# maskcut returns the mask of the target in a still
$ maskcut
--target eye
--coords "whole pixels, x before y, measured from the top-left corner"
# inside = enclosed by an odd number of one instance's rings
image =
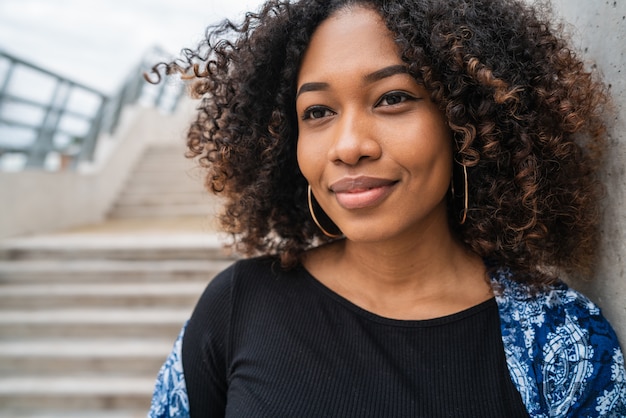
[[[313,120],[331,116],[335,113],[328,108],[323,106],[311,106],[304,111],[302,116],[302,120],[306,120],[310,119]]]
[[[394,91],[385,94],[380,98],[376,104],[376,106],[391,106],[399,104],[409,100],[416,100],[416,98],[408,93],[399,91]]]

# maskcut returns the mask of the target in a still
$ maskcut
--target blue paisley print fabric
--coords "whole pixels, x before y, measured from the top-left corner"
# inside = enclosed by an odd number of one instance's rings
[[[151,408],[148,414],[149,418],[167,417],[176,418],[185,418],[189,417],[189,403],[186,388],[182,364],[182,339],[184,334],[185,326],[183,326],[170,354],[161,368],[158,374],[151,404]]]
[[[533,292],[530,288],[511,279],[511,273],[503,269],[492,277],[500,314],[502,338],[510,374],[531,417],[536,418],[622,418],[626,417],[626,374],[623,355],[614,332],[597,307],[589,299],[562,283],[542,292]],[[181,355],[183,327],[170,355],[159,372],[148,418],[189,418],[189,402],[186,390]]]
[[[501,271],[493,277],[494,288],[498,291],[496,298],[500,312],[502,337],[511,378],[518,389],[529,413],[532,418],[563,417],[589,418],[594,417],[626,417],[626,372],[624,366],[624,359],[613,330],[600,313],[600,309],[584,296],[562,283],[538,293],[533,293],[531,289],[512,280],[510,271]]]

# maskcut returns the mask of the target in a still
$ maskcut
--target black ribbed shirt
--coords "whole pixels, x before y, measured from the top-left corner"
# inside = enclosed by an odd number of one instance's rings
[[[203,294],[187,326],[183,340],[182,359],[192,418],[203,417],[299,417],[424,417],[503,418],[528,417],[520,396],[512,382],[507,368],[501,336],[497,305],[493,299],[456,314],[431,320],[409,321],[386,319],[359,308],[321,284],[302,267],[286,272],[281,270],[274,259],[262,258],[237,262],[214,279]]]

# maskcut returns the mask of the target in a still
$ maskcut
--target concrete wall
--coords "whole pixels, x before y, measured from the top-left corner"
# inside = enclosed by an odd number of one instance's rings
[[[600,265],[593,281],[573,284],[601,306],[605,314],[618,333],[623,348],[626,348],[626,143],[626,0],[553,0],[554,11],[572,25],[568,29],[573,36],[574,46],[584,53],[584,57],[596,63],[604,75],[606,82],[610,87],[615,105],[615,115],[607,115],[611,123],[608,159],[603,175],[607,189],[607,197],[604,203],[605,217],[602,232],[603,236]]]
[[[173,115],[165,115],[153,108],[137,106],[126,109],[123,116],[121,125],[114,138],[101,138],[95,164],[80,169],[76,172],[67,171],[49,172],[36,170],[13,173],[0,173],[0,200],[1,204],[0,229],[0,238],[33,234],[99,222],[103,220],[116,199],[130,172],[142,154],[147,145],[156,142],[180,141],[182,150],[183,138],[187,127],[194,114],[192,110],[191,102],[184,102]]]

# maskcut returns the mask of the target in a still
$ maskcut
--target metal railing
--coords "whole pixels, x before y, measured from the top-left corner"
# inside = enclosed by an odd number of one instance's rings
[[[103,134],[113,134],[118,126],[123,109],[127,105],[137,103],[155,106],[166,112],[174,111],[184,92],[183,83],[162,82],[158,85],[148,84],[143,77],[143,72],[165,55],[155,47],[145,57],[141,64],[132,70],[116,95],[107,95],[98,90],[62,76],[4,52],[0,51],[0,171],[16,171],[24,169],[44,169],[48,170],[75,169],[82,161],[92,161],[99,136]]]

